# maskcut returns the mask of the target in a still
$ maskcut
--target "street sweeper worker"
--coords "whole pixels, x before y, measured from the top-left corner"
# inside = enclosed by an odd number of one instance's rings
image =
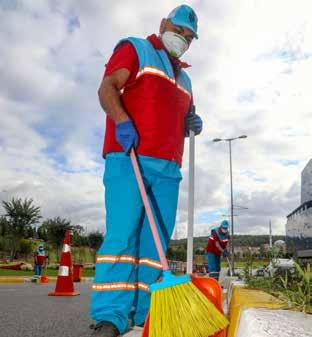
[[[39,277],[41,275],[42,269],[45,263],[46,259],[46,255],[43,244],[39,244],[37,249],[34,253],[34,272],[35,276]]]
[[[228,252],[227,247],[229,240],[229,224],[227,220],[223,220],[219,226],[211,230],[211,235],[209,236],[206,248],[206,255],[208,262],[208,270],[209,276],[214,278],[218,280],[219,279],[219,275],[221,268],[221,253],[224,257],[228,257]]]
[[[105,189],[106,223],[106,234],[97,255],[95,276],[91,301],[91,316],[96,322],[92,336],[114,337],[125,332],[131,325],[143,325],[149,308],[149,286],[159,278],[162,269],[147,219],[129,155],[130,148],[135,148],[139,164],[160,234],[162,246],[166,250],[174,228],[178,197],[179,185],[182,178],[180,170],[185,138],[192,129],[197,136],[202,130],[202,119],[193,112],[193,99],[191,82],[185,70],[190,66],[179,59],[191,46],[193,39],[197,39],[197,17],[193,9],[186,5],[181,5],[173,10],[161,23],[158,35],[154,34],[145,38],[128,37],[118,42],[111,57],[106,65],[104,76],[98,92],[101,106],[106,113],[106,127],[103,150],[105,161],[104,185]]]

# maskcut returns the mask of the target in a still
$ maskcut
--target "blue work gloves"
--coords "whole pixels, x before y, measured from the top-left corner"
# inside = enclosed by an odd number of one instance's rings
[[[223,253],[223,257],[228,257],[229,255],[229,253],[227,249],[224,249]]]
[[[132,147],[137,147],[139,138],[136,130],[131,120],[130,119],[116,124],[116,138],[118,142],[122,147],[125,152],[129,152]]]
[[[185,136],[188,137],[189,137],[189,132],[190,130],[194,131],[195,135],[197,135],[201,133],[203,124],[202,120],[199,115],[195,114],[188,113],[185,118]]]

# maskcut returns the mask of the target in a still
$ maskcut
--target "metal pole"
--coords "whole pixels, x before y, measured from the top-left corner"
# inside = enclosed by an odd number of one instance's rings
[[[234,273],[234,225],[233,206],[233,192],[232,173],[232,159],[231,144],[231,140],[229,140],[229,147],[230,165],[230,180],[231,198],[231,265],[232,273]]]
[[[272,248],[272,232],[271,223],[271,219],[269,222],[269,246],[271,250]]]
[[[193,243],[194,221],[194,179],[195,147],[195,134],[191,129],[189,140],[189,176],[188,199],[188,217],[187,240],[187,273],[190,274],[193,272]]]

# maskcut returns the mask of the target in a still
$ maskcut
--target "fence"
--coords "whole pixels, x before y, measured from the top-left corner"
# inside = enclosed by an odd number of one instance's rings
[[[168,260],[169,267],[171,271],[175,272],[186,273],[187,263],[182,261]],[[206,263],[193,263],[193,272],[206,274],[208,270],[208,267]]]

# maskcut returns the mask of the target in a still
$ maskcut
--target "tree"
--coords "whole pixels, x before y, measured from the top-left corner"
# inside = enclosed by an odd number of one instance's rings
[[[7,232],[7,236],[10,241],[10,260],[13,261],[17,250],[20,244],[21,239],[24,238],[25,234],[28,233],[30,228],[37,223],[38,223],[41,217],[40,212],[40,207],[33,205],[33,199],[27,199],[22,200],[21,198],[12,198],[12,200],[7,202],[2,200],[3,207],[6,213],[5,215],[8,225]]]
[[[7,217],[1,216],[0,219],[0,236],[4,236],[3,237],[7,235],[8,234],[8,230],[9,224],[7,219],[5,218]]]
[[[25,236],[23,236],[27,239],[28,238],[36,238],[37,234],[36,232],[36,228],[34,227],[31,227],[27,228],[25,232]]]
[[[47,240],[48,242],[48,236],[46,223],[44,222],[40,227],[39,225],[37,232],[38,238],[46,242]]]
[[[75,227],[71,225],[71,224],[70,220],[59,218],[61,217],[56,217],[54,218],[45,220],[42,224],[38,229],[39,236],[40,238],[40,235],[44,236],[49,242],[55,246],[57,254],[57,258],[59,259],[59,255],[63,242],[66,230],[71,230]]]
[[[88,239],[84,234],[84,230],[83,226],[79,225],[75,225],[74,227],[73,225],[72,245],[75,246],[79,247],[88,246]]]
[[[103,234],[97,231],[95,232],[93,232],[89,233],[88,238],[89,247],[93,249],[94,253],[94,262],[96,262],[96,253],[97,251],[100,247],[102,243],[103,239]]]
[[[168,260],[172,260],[174,257],[174,252],[172,248],[172,247],[169,246],[166,253],[166,256]]]
[[[56,249],[57,257],[59,260],[60,251],[62,247],[66,230],[70,230],[72,235],[72,243],[78,246],[83,242],[83,238],[82,234],[83,230],[84,230],[82,226],[78,225],[72,225],[70,220],[58,217],[53,218],[45,220],[42,224],[38,229],[38,234],[39,238],[50,242]]]
[[[23,239],[22,239],[19,246],[18,251],[18,255],[20,254],[24,256],[25,258],[32,253],[33,249],[33,247],[30,241]]]

